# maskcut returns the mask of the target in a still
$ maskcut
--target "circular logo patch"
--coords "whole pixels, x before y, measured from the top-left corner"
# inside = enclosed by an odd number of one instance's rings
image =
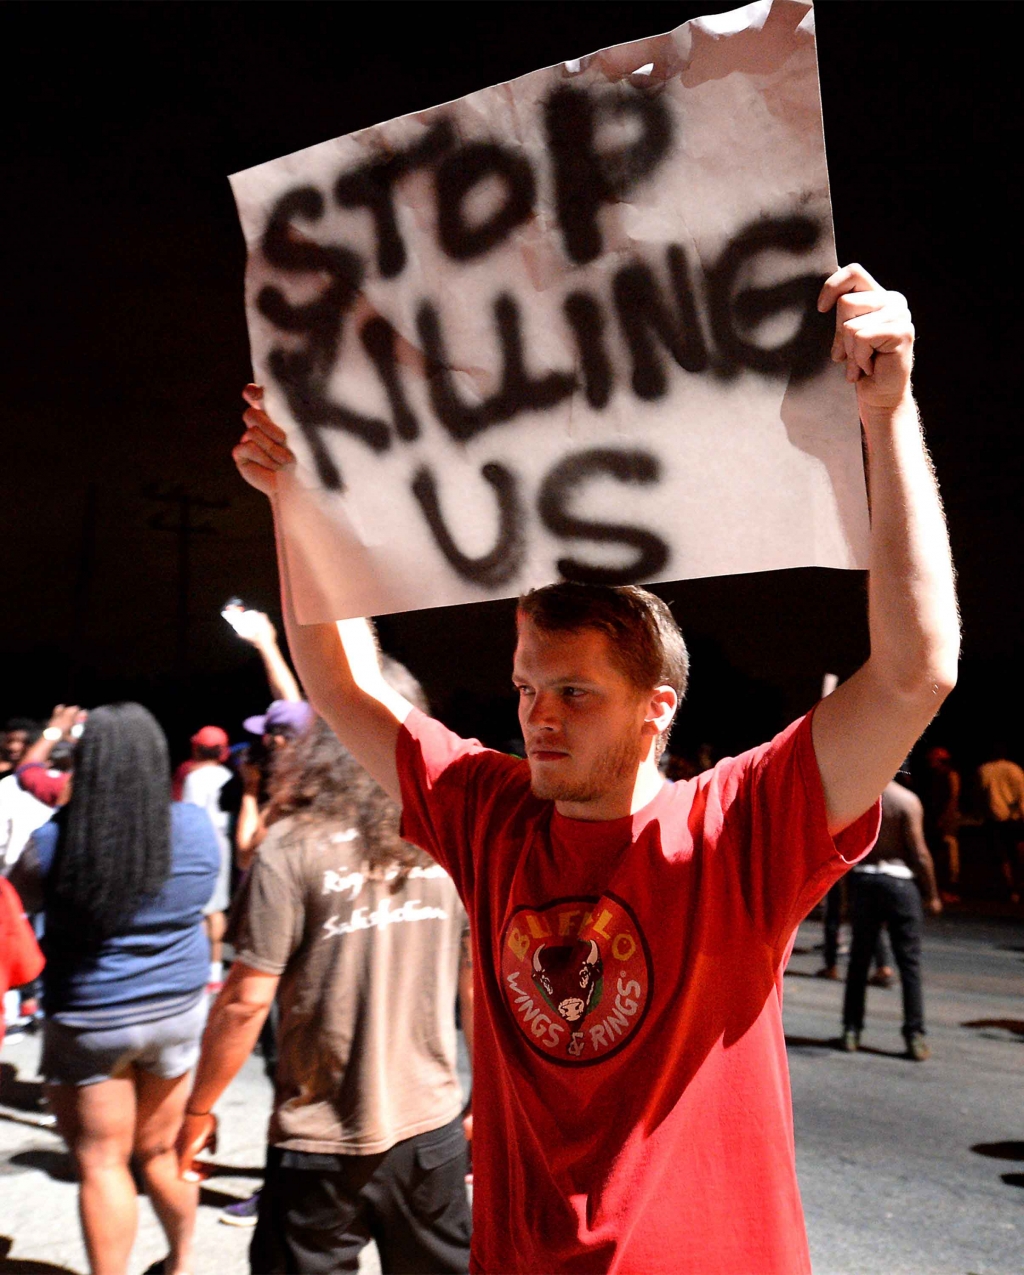
[[[501,951],[501,976],[508,1009],[531,1049],[560,1065],[588,1065],[602,1061],[621,1050],[635,1034],[647,1012],[653,981],[649,951],[633,912],[624,902],[608,894],[599,897],[558,899],[540,908],[521,907],[512,914],[504,933]]]

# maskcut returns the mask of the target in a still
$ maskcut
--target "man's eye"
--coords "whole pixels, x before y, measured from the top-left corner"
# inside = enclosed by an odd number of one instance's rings
[[[523,685],[517,685],[515,689],[521,697],[523,697],[533,693],[530,687]]]
[[[571,686],[563,688],[563,695],[567,698],[577,699],[582,697],[586,692],[581,688]]]

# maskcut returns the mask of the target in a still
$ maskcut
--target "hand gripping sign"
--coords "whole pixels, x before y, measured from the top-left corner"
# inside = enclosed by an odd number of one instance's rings
[[[692,21],[667,34],[610,49],[301,151],[235,175],[232,183],[249,250],[245,292],[255,374],[300,461],[278,497],[285,564],[300,622],[310,622],[504,597],[556,579],[628,583],[811,565],[847,568],[866,566],[867,515],[855,395],[828,356],[832,319],[815,310],[820,283],[835,267],[811,8],[794,0],[763,0],[728,14]]]

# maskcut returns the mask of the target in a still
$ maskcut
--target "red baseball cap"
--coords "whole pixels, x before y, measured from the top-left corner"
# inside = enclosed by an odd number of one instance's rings
[[[222,728],[212,725],[208,725],[203,727],[191,737],[191,742],[194,747],[200,747],[208,749],[216,748],[220,750],[220,760],[223,761],[227,757],[229,749],[229,739],[227,734]]]

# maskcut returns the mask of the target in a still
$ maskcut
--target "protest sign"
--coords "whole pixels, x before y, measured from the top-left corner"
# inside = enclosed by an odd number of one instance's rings
[[[855,395],[828,356],[833,318],[816,313],[815,297],[835,262],[810,5],[765,0],[727,14],[694,20],[667,34],[601,51],[260,165],[231,178],[248,249],[246,294],[254,373],[299,459],[278,495],[284,563],[300,622],[507,597],[559,578],[622,584],[810,565],[846,568],[866,566],[867,516]]]

